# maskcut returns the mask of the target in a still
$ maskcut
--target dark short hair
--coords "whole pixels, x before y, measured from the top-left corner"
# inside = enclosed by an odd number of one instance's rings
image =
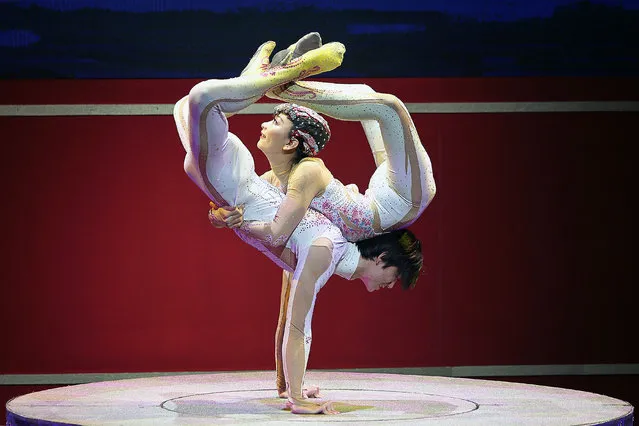
[[[371,260],[380,255],[381,259],[385,263],[384,268],[393,266],[397,267],[403,290],[412,289],[415,285],[423,265],[423,257],[421,249],[421,243],[410,230],[405,229],[388,232],[368,239],[357,241],[356,244],[362,257]]]

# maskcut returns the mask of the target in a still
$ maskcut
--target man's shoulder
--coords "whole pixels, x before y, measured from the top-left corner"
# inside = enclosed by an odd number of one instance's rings
[[[326,167],[324,163],[321,159],[314,157],[306,157],[299,161],[295,167],[298,171],[302,171],[305,173],[321,173]]]

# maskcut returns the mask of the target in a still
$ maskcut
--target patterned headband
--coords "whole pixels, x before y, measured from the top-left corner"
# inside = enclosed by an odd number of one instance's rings
[[[307,155],[316,156],[324,147],[330,138],[330,129],[325,119],[316,112],[309,108],[289,103],[277,105],[274,111],[275,115],[283,113],[290,119],[293,125],[290,135],[302,143],[302,148]]]

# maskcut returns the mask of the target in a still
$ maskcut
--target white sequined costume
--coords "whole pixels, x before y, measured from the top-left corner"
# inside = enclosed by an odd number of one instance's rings
[[[339,65],[343,51],[342,45],[325,46],[282,67],[278,67],[261,74],[249,74],[226,80],[210,80],[197,84],[188,95],[176,103],[174,115],[180,138],[186,152],[185,169],[190,177],[207,196],[218,205],[240,205],[244,207],[244,221],[268,221],[272,220],[284,196],[278,189],[260,179],[254,170],[253,158],[238,137],[228,131],[227,117],[255,102],[267,90],[305,75],[325,71]],[[245,241],[257,248],[279,265],[293,273],[287,313],[288,320],[284,332],[284,367],[291,402],[299,402],[302,398],[302,386],[311,340],[311,321],[316,294],[338,267],[347,278],[354,270],[353,258],[358,256],[357,247],[346,241],[337,227],[319,213],[310,209],[285,246],[277,249],[263,244],[240,231],[236,233]],[[313,250],[330,250],[330,263],[321,274],[311,275]],[[256,52],[257,59],[272,52],[274,44],[266,43]],[[303,278],[310,275],[316,277],[311,283]],[[348,265],[337,265],[343,258]]]
[[[304,106],[339,120],[360,121],[372,150],[378,167],[371,178],[364,194],[353,191],[334,178],[322,193],[312,200],[310,207],[321,212],[340,228],[349,241],[359,241],[388,231],[407,227],[419,217],[434,197],[436,189],[430,160],[419,138],[415,126],[405,105],[395,96],[376,92],[367,85],[341,84],[303,81],[269,92],[270,97]],[[329,143],[340,144],[348,141],[335,141]]]

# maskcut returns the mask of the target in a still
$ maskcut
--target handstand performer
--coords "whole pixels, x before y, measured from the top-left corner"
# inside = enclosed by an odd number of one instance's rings
[[[338,43],[330,43],[308,52],[285,65],[274,67],[260,73],[245,73],[239,77],[225,80],[208,80],[195,85],[188,95],[176,103],[174,113],[179,135],[186,152],[184,167],[188,175],[216,205],[243,205],[244,221],[271,221],[285,196],[278,189],[255,175],[253,159],[238,137],[228,131],[227,115],[231,115],[253,103],[269,90],[281,85],[336,68],[341,62],[345,47]],[[337,227],[316,211],[308,210],[284,245],[275,247],[258,240],[241,230],[235,231],[242,239],[255,247],[292,274],[283,340],[282,361],[289,402],[294,413],[334,413],[331,404],[312,404],[305,400],[302,389],[311,340],[310,326],[316,295],[332,274],[336,273],[349,279],[361,279],[371,291],[395,281],[399,275],[405,276],[408,269],[412,271],[409,275],[417,274],[421,266],[420,244],[409,231],[398,231],[354,244],[346,241]],[[274,42],[267,42],[260,47],[253,61],[268,58],[274,47]]]

